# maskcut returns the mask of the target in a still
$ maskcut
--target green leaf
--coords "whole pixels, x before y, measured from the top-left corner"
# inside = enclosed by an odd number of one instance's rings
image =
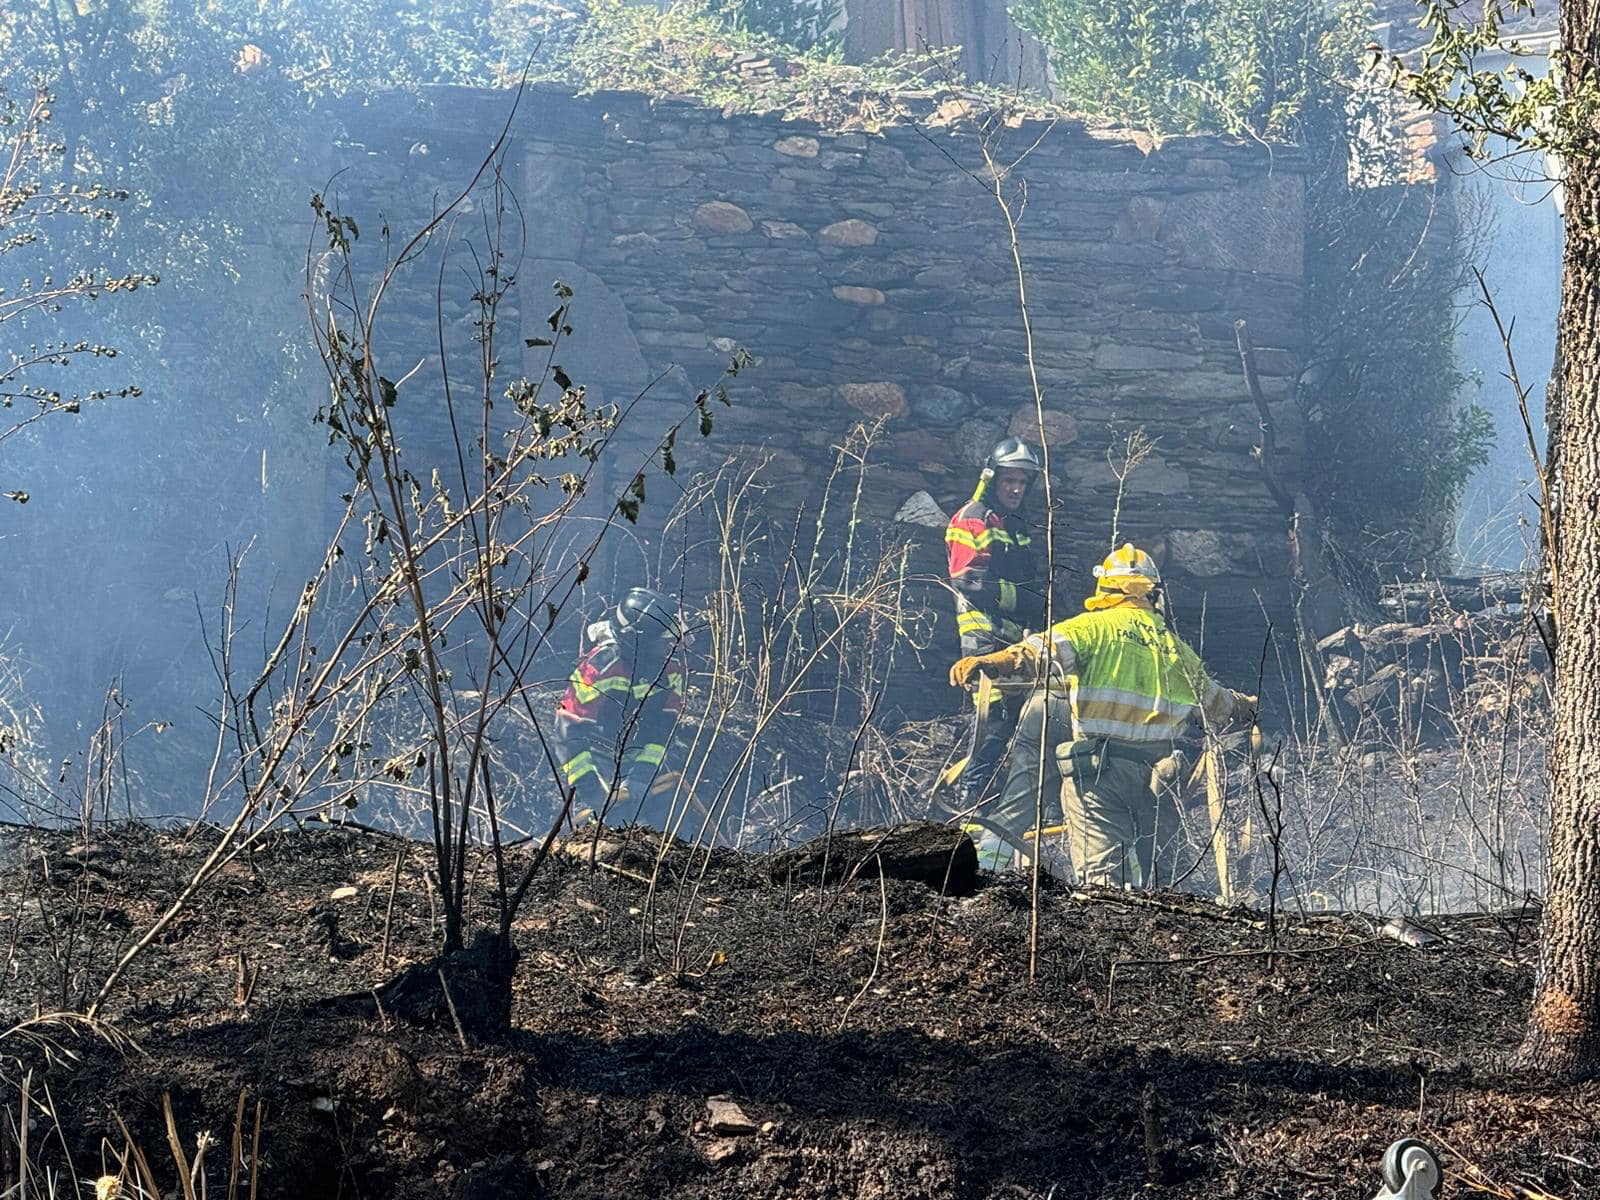
[[[397,400],[397,386],[387,378],[380,376],[378,380],[380,401],[385,408],[393,407]]]

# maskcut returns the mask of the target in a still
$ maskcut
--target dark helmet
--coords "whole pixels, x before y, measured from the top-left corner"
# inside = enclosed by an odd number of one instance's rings
[[[1042,471],[1042,463],[1035,449],[1028,442],[1016,437],[1008,437],[997,444],[991,452],[985,465],[987,470],[992,471],[1008,469],[1038,472]]]
[[[654,636],[674,641],[683,640],[685,633],[684,626],[676,606],[667,596],[648,588],[636,587],[631,589],[615,607],[612,613],[612,620],[619,635]]]

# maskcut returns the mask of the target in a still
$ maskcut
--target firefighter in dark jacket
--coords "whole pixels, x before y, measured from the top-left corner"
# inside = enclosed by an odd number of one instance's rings
[[[990,654],[1022,638],[1024,630],[1038,630],[1044,622],[1045,598],[1040,556],[1033,545],[1026,498],[1041,472],[1040,458],[1032,446],[1018,438],[1007,438],[993,448],[971,500],[953,515],[946,530],[949,579],[956,593],[957,621],[962,657]],[[999,765],[1016,727],[1020,699],[994,694],[985,721],[973,716],[967,762],[960,781],[962,811],[973,814],[997,795],[1002,776]],[[981,742],[975,737],[982,725]]]
[[[648,588],[634,588],[603,618],[588,627],[589,646],[572,673],[555,715],[555,746],[566,784],[576,789],[573,810],[591,809],[597,818],[664,827],[670,813],[671,794],[650,796],[682,707],[685,672],[683,661],[686,634],[677,608],[668,598]]]

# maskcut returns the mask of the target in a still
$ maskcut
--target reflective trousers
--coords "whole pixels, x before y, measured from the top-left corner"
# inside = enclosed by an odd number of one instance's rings
[[[1174,880],[1180,827],[1177,788],[1181,761],[1169,743],[1142,744],[1102,739],[1073,740],[1070,706],[1065,696],[1035,694],[1023,705],[999,800],[981,811],[979,820],[1025,856],[1034,853],[1032,833],[1037,818],[1042,827],[1042,864],[1055,875],[1089,885],[1147,887],[1168,885]],[[1041,747],[1048,740],[1048,753],[1044,754],[1041,780]]]
[[[1170,886],[1175,880],[1181,831],[1177,791],[1182,761],[1168,742],[1147,745],[1110,739],[1090,739],[1065,743],[1057,748],[1066,831],[1074,873],[1081,884],[1143,888]]]

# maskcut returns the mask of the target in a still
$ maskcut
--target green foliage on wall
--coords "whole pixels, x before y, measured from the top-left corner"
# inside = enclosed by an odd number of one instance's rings
[[[1160,136],[1205,131],[1297,144],[1309,158],[1306,271],[1310,354],[1298,393],[1307,422],[1308,484],[1341,558],[1382,571],[1439,558],[1464,482],[1486,462],[1492,427],[1484,410],[1457,402],[1463,380],[1454,361],[1455,305],[1466,274],[1465,254],[1436,185],[1405,183],[1404,146],[1391,135],[1396,95],[1365,75],[1370,5],[1355,2],[1331,8],[1315,0],[1018,0],[1012,15],[1046,44],[1063,101],[1073,110],[1111,118]]]
[[[1106,116],[1159,134],[1211,130],[1281,139],[1295,136],[1299,116],[1325,82],[1320,69],[1342,54],[1346,25],[1331,17],[1321,0],[1020,0],[1010,9],[1019,26],[1035,35],[1047,47],[1060,97],[1076,111]]]

